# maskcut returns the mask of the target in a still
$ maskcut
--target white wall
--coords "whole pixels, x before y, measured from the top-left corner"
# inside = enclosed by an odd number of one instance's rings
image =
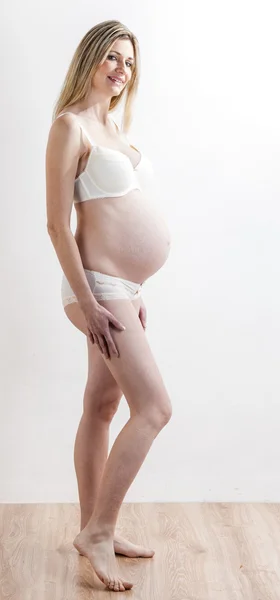
[[[13,2],[5,5],[6,14],[1,20],[1,217],[0,224],[1,298],[1,347],[0,502],[78,502],[72,447],[81,413],[87,366],[86,340],[64,316],[60,296],[61,269],[46,230],[44,159],[52,109],[73,52],[85,32],[99,21],[118,17],[138,35],[142,57],[142,76],[131,136],[153,161],[158,179],[157,195],[172,232],[172,250],[167,264],[145,285],[144,298],[148,311],[148,337],[173,401],[173,418],[159,435],[126,497],[125,501],[265,501],[280,501],[279,463],[280,457],[279,428],[280,291],[279,287],[280,215],[279,161],[280,157],[279,20],[278,1],[220,0],[173,1],[167,11],[160,2],[95,3],[84,1]],[[112,424],[110,446],[129,416],[124,398]]]

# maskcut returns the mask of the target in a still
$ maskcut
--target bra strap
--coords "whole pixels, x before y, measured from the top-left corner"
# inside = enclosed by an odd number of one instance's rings
[[[118,126],[114,119],[113,119],[111,115],[109,115],[110,118],[112,122],[115,126],[117,132],[118,132],[120,131]]]
[[[56,118],[58,118],[66,114],[70,114],[74,116],[78,122],[79,125],[86,138],[88,139],[91,145],[93,145],[93,142],[90,137],[87,133],[83,125],[81,124],[78,116],[70,111],[66,111],[57,116]]]

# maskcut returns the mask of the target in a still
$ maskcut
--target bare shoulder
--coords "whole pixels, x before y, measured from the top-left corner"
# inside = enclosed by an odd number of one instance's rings
[[[54,121],[51,126],[49,133],[46,151],[46,193],[47,209],[48,227],[54,230],[58,230],[62,228],[69,227],[71,211],[73,200],[74,183],[81,151],[81,139],[80,128],[74,116],[70,114],[65,114]]]
[[[50,128],[48,137],[47,148],[47,156],[52,155],[56,157],[61,155],[62,152],[69,152],[73,156],[80,154],[81,138],[79,125],[74,114],[67,113],[60,116],[58,116],[53,122]]]

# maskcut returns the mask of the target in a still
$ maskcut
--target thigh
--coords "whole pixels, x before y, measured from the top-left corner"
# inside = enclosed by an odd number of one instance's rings
[[[78,302],[74,302],[65,306],[64,310],[67,317],[73,325],[83,333],[87,337],[88,357],[88,371],[87,390],[91,392],[89,395],[101,398],[108,397],[118,399],[120,400],[123,394],[122,390],[115,379],[111,371],[106,363],[103,359],[102,355],[96,344],[92,344],[89,340],[87,336],[86,320]],[[140,298],[131,303],[138,316],[139,314],[140,302]]]
[[[65,307],[64,311],[70,322],[86,336],[88,352],[88,374],[86,386],[86,392],[84,396],[84,411],[95,410],[109,403],[114,403],[117,405],[120,401],[123,393],[103,359],[101,354],[96,345],[91,343],[87,336],[86,320],[78,302],[73,302]]]
[[[64,311],[67,317],[71,322],[74,326],[87,336],[86,320],[78,302],[74,302],[65,306]],[[141,300],[141,297],[133,301],[130,301],[132,305],[138,316],[139,316],[139,312]],[[104,306],[106,305],[106,301],[99,301],[98,303]],[[113,305],[118,300],[113,300],[109,305]]]
[[[161,375],[152,352],[139,317],[139,312],[140,300],[137,300],[137,311],[132,302],[125,300],[105,300],[99,302],[123,323],[126,327],[125,331],[120,331],[113,328],[111,330],[112,336],[118,348],[120,356],[118,357],[113,356],[109,359],[100,353],[109,370],[121,389],[128,403],[131,413],[145,413],[149,410],[156,408],[168,414],[171,414],[171,403]]]

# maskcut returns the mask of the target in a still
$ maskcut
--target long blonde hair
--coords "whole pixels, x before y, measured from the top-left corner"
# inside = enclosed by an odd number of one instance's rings
[[[132,119],[132,107],[138,89],[140,73],[140,59],[139,46],[137,38],[127,27],[117,20],[108,20],[100,23],[91,28],[84,36],[80,42],[74,54],[65,77],[63,85],[53,111],[52,119],[54,120],[65,108],[77,102],[82,101],[89,92],[91,88],[92,78],[100,65],[105,58],[106,54],[116,40],[120,38],[125,39],[130,39],[134,49],[134,63],[132,67],[132,74],[131,79],[119,95],[112,97],[110,104],[109,111],[113,110],[121,101],[124,94],[126,94],[123,117],[122,128],[125,133],[128,132]]]

